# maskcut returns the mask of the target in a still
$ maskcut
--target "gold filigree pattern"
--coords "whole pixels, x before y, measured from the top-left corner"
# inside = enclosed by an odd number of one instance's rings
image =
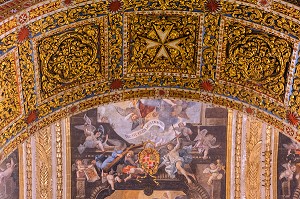
[[[286,111],[299,112],[298,85],[298,75],[295,74],[295,81],[293,81],[293,61],[284,82],[287,82],[284,105],[270,96],[261,93],[251,87],[244,87],[219,80],[217,71],[221,63],[220,57],[222,48],[222,38],[224,34],[222,27],[223,18],[230,18],[234,21],[252,23],[245,25],[256,33],[262,33],[266,36],[283,38],[291,43],[296,44],[300,36],[300,31],[297,14],[297,9],[291,5],[275,1],[268,7],[259,6],[255,0],[233,1],[221,1],[219,6],[223,7],[219,13],[211,14],[205,7],[205,1],[196,0],[192,1],[185,0],[163,1],[157,0],[123,1],[122,9],[117,13],[110,13],[108,7],[108,1],[102,1],[98,2],[92,1],[80,4],[83,0],[72,1],[72,6],[63,9],[64,3],[56,0],[27,9],[30,19],[26,25],[30,31],[29,38],[22,43],[16,42],[16,37],[21,26],[17,27],[17,21],[18,17],[6,20],[1,23],[0,30],[1,34],[0,51],[1,55],[10,51],[14,48],[18,47],[22,84],[23,100],[25,115],[35,109],[39,113],[37,120],[38,124],[34,122],[28,126],[25,121],[26,117],[22,116],[12,125],[5,127],[5,131],[1,132],[0,141],[5,154],[9,153],[32,134],[36,128],[43,127],[52,122],[60,118],[72,114],[62,108],[77,102],[80,110],[85,110],[89,107],[93,107],[101,103],[108,103],[113,100],[121,100],[125,97],[131,97],[124,93],[133,93],[135,98],[144,97],[153,97],[153,92],[157,97],[157,90],[149,87],[163,87],[167,88],[165,97],[170,97],[186,99],[193,99],[228,107],[238,110],[243,110],[247,104],[255,109],[255,116],[277,127],[293,138],[300,139],[297,135],[297,129],[292,127],[292,131],[288,130],[288,124],[283,123],[286,117]],[[197,52],[203,56],[196,61],[200,62],[199,76],[192,78],[170,74],[154,73],[131,77],[124,76],[125,66],[122,61],[125,56],[122,45],[127,44],[123,38],[126,26],[123,24],[125,15],[136,15],[145,12],[154,12],[158,10],[162,13],[170,13],[175,16],[184,13],[188,16],[203,16],[204,23],[199,22],[202,30],[203,40],[199,43],[204,47]],[[102,26],[108,29],[108,58],[107,70],[110,78],[102,82],[96,81],[85,84],[74,83],[72,89],[64,90],[44,100],[40,100],[35,94],[40,92],[40,81],[38,75],[33,66],[38,56],[33,56],[31,42],[48,34],[54,35],[63,34],[62,29],[73,30],[77,27],[73,24],[85,25],[85,20],[93,21],[100,17],[107,17],[108,23]],[[211,94],[196,92],[201,89],[200,82],[212,79],[215,84]],[[116,79],[121,80],[123,92],[118,93],[118,99],[111,92],[109,83]],[[294,83],[291,96],[288,92],[290,88],[289,83]],[[161,57],[166,59],[167,54],[162,52]],[[293,49],[297,51],[297,44]],[[9,140],[9,144],[3,145]],[[177,43],[178,47],[182,43]],[[297,57],[293,55],[293,60]],[[135,90],[137,87],[140,91]]]
[[[64,33],[51,36],[44,38],[37,42],[40,61],[41,85],[42,98],[46,98],[64,90],[74,87],[76,85],[98,80],[98,81],[102,81],[105,70],[105,57],[107,56],[105,52],[106,39],[103,26],[105,21],[101,20],[100,26],[89,24],[70,30]]]
[[[27,181],[26,188],[26,198],[32,198],[32,152],[31,141],[30,139],[25,142],[26,146],[26,178],[27,176],[26,183]]]
[[[51,147],[52,147],[51,132],[50,128],[45,128],[35,134],[36,152],[36,164],[37,172],[36,174],[37,178],[36,183],[37,181],[37,194],[38,198],[45,199],[52,198],[51,193],[51,176],[52,166],[51,168],[52,163],[51,162],[52,158]]]
[[[31,42],[27,40],[20,45],[18,49],[20,54],[19,57],[19,61],[21,73],[22,81],[22,85],[24,100],[24,105],[25,113],[27,113],[31,111],[31,110],[35,110],[36,106],[35,82],[34,75],[34,67],[32,55],[32,49]]]
[[[124,2],[124,6],[126,10],[128,9],[132,9],[132,8],[136,11],[140,9],[144,11],[147,10],[180,10],[182,11],[187,10],[191,10],[195,9],[204,10],[204,1],[198,0],[191,1],[189,0],[171,0],[173,1],[167,0],[154,0],[150,1],[146,0],[137,1],[125,0]]]
[[[159,72],[183,74],[196,75],[199,70],[199,64],[198,49],[202,46],[196,41],[201,41],[201,32],[199,28],[199,22],[201,22],[201,15],[193,14],[189,15],[186,13],[158,12],[150,12],[134,14],[133,13],[125,14],[125,35],[124,70],[125,74],[148,73]]]
[[[0,43],[0,54],[5,53],[11,48],[13,48],[15,46],[17,38],[17,35],[15,31],[14,33],[12,33],[3,38]],[[1,31],[1,26],[0,29]]]
[[[246,197],[250,199],[256,199],[260,198],[260,186],[261,165],[261,161],[259,157],[261,156],[262,140],[261,142],[262,127],[262,123],[259,121],[253,118],[249,117],[246,124],[247,126],[246,137],[247,135],[246,142],[246,159],[247,163],[246,174]]]
[[[69,25],[74,22],[97,17],[97,15],[106,14],[106,2],[103,1],[91,4],[87,4],[83,6],[79,6],[71,8],[67,9],[69,10],[57,12],[52,15],[49,15],[41,19],[35,21],[29,25],[30,30],[32,35],[36,35],[40,33],[45,33],[43,32],[49,31],[58,27],[61,27],[65,25]],[[43,8],[46,13],[47,10],[51,10],[50,6],[52,6],[49,4]]]
[[[266,131],[266,146],[264,154],[265,162],[264,169],[265,167],[264,175],[265,179],[264,183],[265,191],[265,197],[266,199],[270,199],[271,197],[271,170],[272,164],[271,166],[272,158],[272,151],[271,147],[272,139],[272,127],[268,125]],[[276,184],[273,185],[276,186]],[[274,165],[277,163],[273,164]]]
[[[119,14],[116,14],[109,17],[109,24],[111,24],[109,34],[109,49],[110,65],[109,74],[112,80],[113,79],[120,79],[123,75],[123,66],[121,62],[122,56],[123,58],[122,51],[122,37],[123,15]]]
[[[21,103],[21,91],[19,79],[19,75],[18,71],[16,58],[17,58],[15,52],[11,52],[13,53],[9,53],[5,58],[0,59],[0,90],[1,88],[0,94],[1,92],[0,101],[0,122],[0,130],[16,119],[22,114]]]
[[[295,19],[300,20],[300,11],[299,9],[295,9],[295,8],[289,5],[284,4],[277,2],[274,1],[271,6],[272,6],[272,10],[276,11],[280,13],[284,13],[290,17],[294,18]]]
[[[23,144],[18,145],[18,162],[20,163],[19,166],[19,198],[25,198],[25,181],[27,173],[26,170],[26,164],[23,163],[26,163],[26,160],[25,160],[23,155],[26,149],[25,150],[25,146],[24,142]]]
[[[224,44],[223,55],[223,62],[221,68],[222,73],[220,75],[220,79],[230,82],[234,82],[240,85],[242,85],[267,94],[281,101],[284,99],[286,80],[286,75],[291,58],[293,48],[292,44],[285,40],[276,36],[266,34],[253,30],[238,23],[233,22],[225,24],[225,36],[223,39]]]
[[[203,63],[201,67],[201,76],[205,79],[215,79],[216,68],[218,57],[218,43],[219,35],[218,33],[220,28],[219,25],[220,15],[217,15],[209,14],[205,17],[204,22],[205,32],[203,42]]]
[[[63,196],[63,170],[62,155],[63,157],[62,148],[62,136],[61,125],[60,120],[58,123],[57,121],[55,125],[56,141],[56,167],[57,165],[56,172],[56,178],[57,182],[56,189],[56,198],[61,199]]]
[[[234,170],[235,169],[231,167],[231,162],[234,157],[232,154],[232,149],[234,144],[233,139],[233,114],[234,114],[232,109],[228,109],[228,113],[227,130],[227,147],[226,160],[227,158],[226,165],[226,182],[227,186],[230,185],[231,181],[231,174]],[[226,198],[230,198],[232,190],[228,188],[226,190]]]
[[[300,91],[299,93],[300,87],[300,58],[298,58],[298,64],[296,66],[296,71],[295,71],[293,83],[292,88],[289,104],[291,111],[294,112],[298,113],[299,116],[300,112],[300,108],[299,110],[300,104]],[[299,56],[300,54],[300,50],[298,54]]]
[[[222,11],[224,15],[229,15],[235,18],[253,22],[267,27],[271,27],[276,30],[280,31],[280,32],[295,36],[299,39],[300,37],[300,25],[296,22],[292,20],[288,20],[284,17],[280,15],[263,10],[261,10],[255,7],[252,7],[244,5],[239,5],[232,2],[226,1],[224,1],[223,4]],[[290,14],[286,12],[287,16]]]
[[[235,184],[234,197],[235,199],[239,199],[241,196],[241,178],[240,180],[241,172],[241,151],[242,133],[243,115],[242,113],[238,112],[237,115],[236,123],[236,127],[235,146]]]

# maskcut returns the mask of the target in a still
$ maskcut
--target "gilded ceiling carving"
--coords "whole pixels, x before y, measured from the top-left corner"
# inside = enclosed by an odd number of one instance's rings
[[[268,95],[273,96],[276,100],[283,101],[285,93],[285,86],[287,82],[287,73],[292,54],[293,44],[285,39],[275,36],[262,33],[244,26],[240,23],[232,23],[225,24],[225,28],[223,41],[224,51],[223,49],[224,62],[221,66],[220,78],[225,81],[232,82],[248,87],[259,92],[262,92]]]
[[[159,12],[155,13],[151,12],[138,14],[131,13],[125,16],[125,29],[124,33],[125,51],[124,70],[126,74],[131,75],[138,73],[149,73],[158,72],[192,75],[200,75],[200,57],[198,54],[201,48],[202,32],[200,29],[202,21],[201,14],[194,14],[188,15],[185,13],[178,13],[166,12],[162,14]]]
[[[1,129],[7,126],[12,122],[16,120],[23,112],[21,105],[22,97],[21,93],[20,76],[18,66],[18,62],[17,58],[16,51],[7,54],[7,56],[0,60],[0,113],[1,111],[0,118],[1,121],[0,125],[0,129]]]
[[[183,99],[192,99],[228,107],[248,113],[274,125],[286,134],[299,140],[297,132],[299,128],[300,102],[298,88],[299,82],[298,67],[300,27],[299,17],[292,13],[300,12],[298,7],[278,1],[245,1],[237,2],[221,1],[124,1],[117,3],[106,1],[82,4],[82,0],[67,2],[63,1],[47,1],[18,14],[17,17],[0,22],[0,55],[4,57],[14,49],[18,49],[18,58],[16,68],[20,71],[21,87],[23,98],[19,103],[25,111],[11,126],[7,120],[1,125],[0,148],[8,153],[37,129],[42,128],[58,119],[101,104],[141,97],[159,98],[164,97]],[[1,88],[0,103],[6,105],[4,94],[7,90]],[[264,59],[259,58],[264,55]]]
[[[106,61],[107,41],[106,35],[104,29],[104,21],[102,17],[98,25],[87,24],[74,29],[69,30],[64,33],[43,38],[36,42],[37,54],[39,56],[41,93],[43,99],[62,91],[67,90],[77,85],[93,81],[100,81],[104,78]]]

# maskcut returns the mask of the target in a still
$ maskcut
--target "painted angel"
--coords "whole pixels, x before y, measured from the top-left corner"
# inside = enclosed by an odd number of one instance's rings
[[[189,119],[189,117],[186,112],[188,108],[193,106],[196,103],[192,102],[189,102],[181,100],[171,100],[173,104],[172,103],[172,107],[171,116],[180,117],[180,118]]]
[[[203,159],[207,159],[208,158],[208,154],[209,150],[213,148],[217,148],[221,146],[218,144],[216,144],[216,139],[213,135],[209,134],[206,134],[209,132],[205,129],[204,129],[200,131],[198,127],[198,133],[197,137],[193,140],[196,142],[194,146],[194,149],[195,147],[198,151],[200,155],[201,154],[203,153]]]
[[[155,107],[143,104],[139,99],[138,102],[133,102],[133,106],[129,107],[124,109],[120,107],[115,107],[116,110],[120,115],[125,117],[125,119],[130,119],[132,123],[131,131],[137,128],[139,126],[144,124],[145,122],[145,117],[155,109]]]
[[[93,134],[96,129],[96,127],[92,125],[91,119],[85,114],[84,117],[85,122],[84,125],[77,125],[74,127],[80,130],[83,130],[86,137],[93,135]]]

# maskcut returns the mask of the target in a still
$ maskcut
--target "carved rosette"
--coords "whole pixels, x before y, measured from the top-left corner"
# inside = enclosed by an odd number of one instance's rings
[[[190,13],[192,14],[178,12],[174,13],[165,11],[166,12],[141,12],[137,14],[130,13],[125,15],[124,20],[124,70],[125,74],[143,73],[159,72],[195,75],[200,73],[200,53],[202,32],[199,26],[202,21],[202,15],[197,13]]]
[[[222,59],[220,79],[240,85],[245,86],[258,92],[262,92],[278,100],[283,101],[285,93],[285,89],[287,82],[287,75],[293,49],[292,44],[287,40],[274,35],[264,33],[260,31],[244,26],[240,23],[228,21],[225,25],[223,50],[222,51]]]
[[[57,33],[43,38],[37,41],[37,53],[39,57],[39,69],[40,73],[39,78],[41,94],[41,98],[44,99],[78,85],[95,81],[103,81],[105,74],[105,67],[107,67],[106,59],[107,41],[104,25],[105,20],[101,18],[99,21],[100,24],[85,24],[79,27],[75,27],[68,30]]]

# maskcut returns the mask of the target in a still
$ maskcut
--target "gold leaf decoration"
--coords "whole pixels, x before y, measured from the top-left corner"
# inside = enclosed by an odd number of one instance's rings
[[[291,58],[293,49],[292,44],[288,41],[280,37],[263,33],[244,26],[236,22],[230,22],[225,25],[225,29],[224,46],[226,46],[223,50],[224,61],[221,67],[223,72],[220,75],[221,79],[241,85],[269,95],[278,100],[283,101],[284,98],[287,72]]]
[[[197,71],[199,71],[198,54],[198,50],[201,46],[197,41],[201,40],[201,31],[199,28],[199,21],[202,19],[200,14],[187,15],[186,13],[182,14],[172,14],[168,12],[158,13],[149,12],[142,14],[128,14],[125,19],[127,40],[127,47],[125,47],[126,52],[123,54],[127,55],[125,62],[127,62],[127,73],[139,73],[158,72],[179,73],[196,75]]]
[[[21,109],[20,102],[21,104],[19,85],[18,80],[19,76],[17,72],[16,60],[15,59],[14,53],[10,53],[10,54],[0,61],[0,116],[0,129],[4,128],[7,125],[18,117],[21,113]]]
[[[261,162],[259,156],[260,158],[261,150],[261,142],[258,142],[252,149],[250,152],[248,161],[247,165],[246,182],[247,190],[246,192],[247,198],[252,199],[259,199],[260,197],[260,174]]]
[[[44,199],[51,198],[51,169],[52,171],[51,162],[52,157],[51,148],[52,150],[51,132],[50,128],[46,128],[36,133],[35,138],[37,152],[36,155],[37,163],[36,161],[37,167],[36,175],[37,177],[37,196],[40,198]]]
[[[57,34],[41,39],[38,43],[38,48],[40,68],[40,82],[42,98],[46,98],[64,90],[66,90],[80,84],[103,79],[104,67],[105,63],[104,59],[105,55],[105,38],[104,29],[92,24],[86,24],[86,25]]]

